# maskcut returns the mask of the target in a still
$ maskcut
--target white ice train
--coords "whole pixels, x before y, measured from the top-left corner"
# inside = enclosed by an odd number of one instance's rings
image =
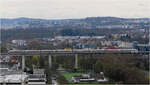
[[[28,81],[28,85],[45,85],[46,83],[46,77],[43,73],[42,75],[40,74],[35,74],[37,75],[33,74],[31,75],[29,75],[28,79],[27,83]]]

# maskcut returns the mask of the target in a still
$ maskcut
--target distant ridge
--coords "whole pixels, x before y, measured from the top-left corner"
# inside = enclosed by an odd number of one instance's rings
[[[48,19],[29,18],[24,17],[20,17],[18,18],[0,18],[1,24],[1,28],[4,29],[12,29],[17,28],[21,29],[22,28],[27,29],[32,28],[36,28],[40,27],[45,28],[68,28],[72,29],[77,28],[86,28],[84,29],[88,28],[92,29],[99,28],[124,28],[125,25],[125,28],[144,28],[148,27],[149,21],[150,23],[150,18],[127,18],[111,17],[90,17],[78,19]],[[136,25],[136,27],[131,27],[135,25]]]
[[[141,18],[143,17],[139,18],[127,18],[115,17],[108,16],[104,17],[91,17],[79,18],[75,18],[61,19],[51,19],[37,18],[31,18],[25,17],[11,18],[0,18],[0,20],[5,20],[3,19],[7,20],[5,19],[12,20],[36,20],[34,19],[39,20],[69,20],[80,19],[84,19],[93,18],[106,19],[150,19],[150,18],[146,17],[148,18]]]

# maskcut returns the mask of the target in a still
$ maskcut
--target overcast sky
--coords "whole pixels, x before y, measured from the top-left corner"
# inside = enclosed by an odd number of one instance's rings
[[[123,17],[131,18],[144,17],[150,17],[150,0],[0,0],[0,17],[3,18],[12,18],[21,17],[40,18],[55,19],[74,18],[78,18],[102,16],[106,16]]]

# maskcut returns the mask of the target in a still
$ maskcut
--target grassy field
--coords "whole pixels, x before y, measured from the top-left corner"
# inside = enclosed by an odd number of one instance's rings
[[[72,76],[78,76],[82,74],[83,73],[63,73],[65,74],[61,74],[69,81],[71,80]]]
[[[71,80],[72,76],[78,76],[84,73],[63,73],[65,74],[61,74],[69,81]],[[66,84],[69,85],[116,85],[114,84],[93,84],[95,83],[91,84],[93,83],[87,84],[83,84],[85,83],[81,84]]]

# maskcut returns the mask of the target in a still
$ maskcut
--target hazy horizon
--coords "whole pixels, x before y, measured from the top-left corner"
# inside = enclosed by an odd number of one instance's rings
[[[0,0],[1,3],[0,8],[1,8],[0,13],[0,17],[3,18],[10,18],[27,17],[32,18],[51,19],[72,19],[90,17],[103,17],[108,16],[126,18],[146,18],[150,17],[150,0],[35,0]]]
[[[146,18],[150,19],[150,17],[136,17],[138,18],[134,17],[133,18],[131,17],[132,18],[122,17],[108,16],[86,16],[88,17],[75,18],[48,18],[50,19],[46,18],[42,18],[28,17],[16,17],[12,18],[8,17],[9,18],[5,17],[6,18],[0,17],[0,19],[16,19],[23,18],[34,19],[38,19],[51,20],[59,20],[72,19],[81,19],[90,18],[94,17],[92,18],[99,17],[105,18],[106,17],[117,18],[130,19],[142,19]]]

